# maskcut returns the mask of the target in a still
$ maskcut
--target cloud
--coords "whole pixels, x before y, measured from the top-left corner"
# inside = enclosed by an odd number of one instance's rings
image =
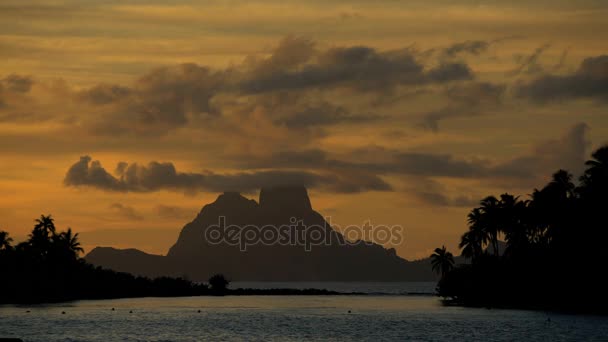
[[[226,80],[226,71],[214,71],[209,68],[191,64],[182,64],[174,67],[164,67],[156,69],[139,78],[131,88],[114,85],[98,85],[78,94],[80,98],[97,105],[113,105],[104,111],[102,115],[88,124],[90,131],[109,135],[124,134],[162,135],[173,129],[183,127],[194,119],[201,117],[213,117],[218,115],[217,110],[211,105],[211,99],[220,91]]]
[[[360,172],[348,172],[322,173],[318,172],[285,170],[275,170],[221,174],[209,171],[204,173],[192,173],[178,172],[172,163],[149,162],[147,166],[140,165],[135,163],[131,164],[119,163],[116,177],[107,172],[101,165],[99,161],[94,161],[88,156],[82,156],[80,160],[70,167],[63,182],[66,186],[81,187],[85,186],[113,192],[151,192],[163,190],[176,191],[192,194],[203,191],[220,192],[229,191],[252,192],[262,187],[289,185],[300,185],[334,192],[347,193],[367,191],[388,191],[392,190],[391,186],[379,177],[368,173]]]
[[[600,101],[608,101],[608,55],[602,55],[600,56],[587,58],[581,62],[580,66],[574,73],[563,75],[545,75],[537,78],[527,83],[520,84],[516,89],[516,94],[521,97],[528,98],[541,102],[568,99],[594,99]]]
[[[385,118],[381,115],[369,114],[364,114],[352,115],[346,107],[332,105],[328,102],[321,102],[323,103],[312,105],[306,105],[305,107],[276,120],[276,124],[284,124],[290,128],[301,128],[313,126],[325,126],[346,123],[367,123],[381,120]]]
[[[577,123],[572,126],[559,138],[540,142],[534,146],[531,152],[495,166],[490,171],[498,177],[504,176],[523,180],[536,181],[547,176],[560,169],[565,169],[575,174],[580,174],[584,167],[584,163],[588,155],[588,151],[590,144],[587,135],[589,128],[586,123]]]
[[[15,92],[24,93],[29,92],[34,82],[30,76],[19,75],[15,74],[10,74],[3,79],[2,82],[8,90]]]
[[[467,41],[456,43],[449,46],[443,49],[443,54],[448,57],[454,57],[459,54],[464,53],[475,55],[479,55],[487,50],[491,43],[491,42],[480,40],[467,40]]]
[[[426,113],[423,117],[421,125],[425,128],[429,129],[435,132],[439,130],[439,125],[442,120],[453,118],[481,115],[495,109],[501,104],[506,90],[506,86],[501,84],[495,84],[487,82],[471,82],[469,83],[455,85],[447,88],[444,94],[448,101],[447,105],[437,110]]]
[[[367,147],[353,150],[335,157],[330,156],[326,151],[315,149],[296,151],[279,151],[265,159],[257,160],[243,160],[243,166],[251,168],[277,167],[286,168],[315,168],[329,170],[342,170],[342,172],[361,172],[382,175],[392,174],[418,176],[437,176],[461,178],[481,177],[485,175],[485,161],[459,159],[449,154],[406,152],[378,147]]]
[[[33,79],[29,76],[15,74],[11,74],[0,80],[0,110],[5,109],[9,106],[10,99],[13,98],[13,102],[16,101],[18,102],[24,94],[28,93],[34,83]],[[10,121],[12,120],[17,121],[28,115],[22,113],[16,114],[9,114],[3,113],[0,117],[0,121]]]
[[[440,184],[440,183],[428,178],[416,178],[405,191],[420,202],[427,205],[443,207],[470,207],[475,205],[478,203],[478,199],[468,195],[464,194],[451,195],[444,186]]]
[[[208,134],[220,128],[235,132],[246,130],[247,122],[265,115],[270,130],[309,130],[342,124],[359,124],[384,121],[392,114],[378,114],[379,107],[401,97],[406,90],[418,91],[444,84],[454,84],[473,79],[475,75],[468,64],[421,58],[409,49],[381,50],[367,46],[342,46],[326,48],[318,47],[316,42],[303,37],[287,36],[265,56],[250,55],[241,63],[235,63],[227,67],[213,68],[192,63],[161,67],[151,70],[126,85],[102,82],[86,88],[78,87],[62,81],[44,81],[28,92],[34,81],[29,77],[12,75],[5,77],[0,84],[0,106],[11,109],[3,113],[0,120],[7,122],[38,122],[44,120],[74,133],[88,136],[163,138],[178,130],[193,130]],[[317,130],[315,134],[319,135],[325,132]],[[19,98],[13,94],[20,90]]]
[[[312,58],[307,59],[307,63],[299,64],[291,68],[273,68],[274,72],[266,74],[254,73],[246,78],[240,85],[240,89],[246,93],[259,93],[280,90],[299,90],[313,88],[346,88],[359,91],[376,92],[390,90],[398,86],[422,85],[432,83],[442,83],[452,81],[472,79],[474,75],[467,65],[460,63],[445,63],[433,68],[427,68],[416,60],[415,56],[408,50],[397,50],[380,52],[373,48],[362,46],[336,47],[318,53]],[[266,65],[272,62],[272,57],[263,63]]]
[[[315,48],[315,42],[309,39],[290,35],[280,40],[278,44],[273,50],[271,55],[265,59],[257,59],[250,56],[245,65],[251,68],[251,74],[255,77],[265,77],[274,73],[295,68],[309,61],[318,52]]]
[[[541,56],[547,49],[552,46],[549,44],[545,44],[535,49],[535,50],[532,54],[528,55],[523,55],[516,56],[516,60],[519,64],[519,66],[507,74],[511,75],[518,75],[523,73],[528,74],[536,74],[544,72],[544,67],[538,62]]]
[[[197,210],[195,209],[181,207],[168,205],[158,205],[155,209],[156,213],[160,218],[169,219],[191,219],[195,215]]]
[[[106,84],[99,84],[80,92],[79,97],[83,100],[97,105],[101,105],[115,103],[119,101],[127,98],[133,91],[129,88],[118,85]]]
[[[136,221],[143,220],[143,216],[138,213],[133,207],[124,205],[120,203],[114,203],[110,205],[110,209],[114,210],[118,215],[122,217],[127,219]]]

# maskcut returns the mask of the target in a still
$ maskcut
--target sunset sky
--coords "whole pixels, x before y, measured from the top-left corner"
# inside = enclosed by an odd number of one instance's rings
[[[466,214],[482,197],[508,192],[525,197],[561,167],[578,175],[592,150],[608,142],[608,5],[604,0],[429,1],[243,0],[171,1],[143,0],[2,0],[0,4],[0,227],[18,240],[26,237],[39,214],[53,214],[59,229],[69,227],[80,233],[86,252],[97,246],[133,247],[155,254],[165,254],[184,225],[224,190],[238,191],[255,200],[261,185],[300,184],[307,185],[314,208],[340,226],[366,222],[404,226],[407,241],[396,250],[408,260],[428,256],[433,248],[444,244],[454,252],[466,224]]]

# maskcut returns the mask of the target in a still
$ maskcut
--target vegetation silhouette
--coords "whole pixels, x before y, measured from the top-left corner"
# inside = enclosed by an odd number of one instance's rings
[[[79,299],[92,299],[151,296],[177,296],[205,294],[209,292],[206,284],[196,284],[184,279],[163,277],[154,279],[133,276],[129,274],[116,272],[87,264],[80,256],[83,250],[78,239],[78,233],[74,234],[70,228],[65,231],[57,232],[52,215],[42,216],[35,220],[35,225],[27,240],[14,246],[7,232],[0,231],[0,268],[3,274],[0,284],[0,303],[30,303],[63,301]]]
[[[436,248],[434,252],[431,256],[431,262],[433,271],[435,271],[443,276],[447,273],[453,268],[454,264],[454,259],[452,253],[448,252],[445,246],[442,246],[442,248]]]
[[[491,195],[482,200],[479,207],[472,209],[468,216],[469,230],[463,234],[460,242],[461,254],[472,262],[451,269],[446,260],[447,251],[438,248],[433,255],[433,268],[442,274],[436,291],[449,303],[472,306],[532,308],[606,313],[608,301],[603,294],[608,284],[602,271],[608,252],[606,246],[608,235],[606,211],[608,202],[608,145],[594,151],[577,185],[568,171],[560,170],[553,174],[551,181],[541,189],[535,189],[528,199],[524,200],[509,194],[502,194],[499,199]],[[499,247],[501,238],[506,242],[506,248],[501,252]]]
[[[208,280],[212,292],[217,295],[221,295],[225,294],[227,289],[230,282],[230,281],[225,278],[224,275],[220,274],[215,274]]]
[[[302,290],[282,289],[239,289],[231,290],[227,288],[229,282],[223,275],[218,274],[209,279],[209,284],[197,283],[182,278],[160,277],[152,279],[114,271],[93,266],[80,257],[83,250],[76,234],[69,228],[65,231],[57,232],[52,215],[42,216],[35,220],[35,225],[27,240],[14,246],[8,233],[0,230],[0,269],[2,273],[0,284],[0,304],[15,304],[55,302],[85,299],[102,299],[140,297],[161,297],[218,295],[318,295],[339,294],[331,291],[311,289]]]

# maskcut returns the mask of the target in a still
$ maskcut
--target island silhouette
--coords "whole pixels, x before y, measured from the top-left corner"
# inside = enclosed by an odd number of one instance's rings
[[[171,247],[166,256],[153,255],[134,249],[117,249],[109,247],[96,247],[84,258],[92,264],[114,270],[148,277],[171,276],[186,276],[194,281],[205,281],[214,274],[221,273],[233,280],[246,281],[430,281],[438,279],[431,270],[429,259],[411,262],[398,256],[394,250],[366,240],[349,241],[329,224],[324,217],[313,209],[306,188],[302,186],[279,186],[260,189],[259,203],[234,192],[227,192],[220,195],[214,202],[204,206],[198,215],[189,223],[184,226],[175,244]],[[220,223],[225,227],[231,227],[240,240],[226,241],[210,241],[210,229],[217,229]],[[298,224],[305,230],[312,227],[311,231],[302,231],[300,242],[293,237],[299,232],[293,229]],[[243,239],[250,243],[243,249]],[[284,234],[284,241],[279,240],[279,234]],[[313,245],[308,239],[314,238]]]

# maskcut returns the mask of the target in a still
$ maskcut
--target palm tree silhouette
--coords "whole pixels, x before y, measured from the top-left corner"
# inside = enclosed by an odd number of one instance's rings
[[[44,257],[48,254],[52,241],[51,239],[54,237],[56,231],[53,218],[49,215],[47,216],[41,215],[40,218],[36,219],[34,228],[29,236],[28,244],[34,249],[39,256]]]
[[[8,232],[4,231],[0,231],[0,250],[7,250],[11,249],[11,244],[13,240],[14,239],[10,238]]]
[[[471,229],[462,235],[459,247],[462,251],[461,250],[461,255],[472,260],[473,264],[483,252],[483,246],[485,242],[486,238],[484,232],[479,229]]]
[[[36,224],[34,228],[35,230],[39,230],[43,232],[46,236],[51,236],[49,235],[55,234],[56,230],[54,223],[54,220],[51,215],[46,216],[42,215],[41,214],[40,218],[35,220]]]
[[[470,236],[462,237],[466,240],[465,242],[461,241],[460,248],[464,248],[468,243],[475,243],[471,247],[471,257],[478,257],[484,253],[484,248],[492,241],[491,238],[490,231],[487,227],[486,221],[488,221],[487,216],[483,209],[484,208],[475,208],[467,215],[467,221],[469,225]],[[464,253],[468,253],[468,251]]]
[[[592,155],[593,159],[585,162],[588,167],[583,176],[583,180],[587,178],[596,174],[602,175],[603,173],[605,179],[606,174],[608,171],[608,146],[604,146],[595,151]]]
[[[482,214],[479,222],[478,223],[486,233],[491,244],[493,249],[494,255],[499,256],[498,243],[498,236],[500,232],[499,221],[499,212],[500,202],[496,197],[492,196],[488,196],[481,201],[480,204],[481,205],[480,210]]]
[[[439,274],[443,277],[452,269],[454,265],[454,261],[452,253],[447,251],[446,247],[442,245],[442,248],[436,248],[434,252],[430,257],[431,258],[432,270]]]
[[[588,167],[580,178],[582,185],[580,190],[581,194],[591,200],[600,200],[604,195],[608,189],[608,146],[605,146],[595,151],[592,155],[593,160],[589,160],[585,163]]]
[[[79,233],[73,234],[71,228],[68,228],[67,231],[61,233],[57,235],[56,240],[59,245],[59,249],[66,251],[73,257],[77,257],[80,253],[84,252],[83,247],[82,249],[81,244],[78,240]]]

